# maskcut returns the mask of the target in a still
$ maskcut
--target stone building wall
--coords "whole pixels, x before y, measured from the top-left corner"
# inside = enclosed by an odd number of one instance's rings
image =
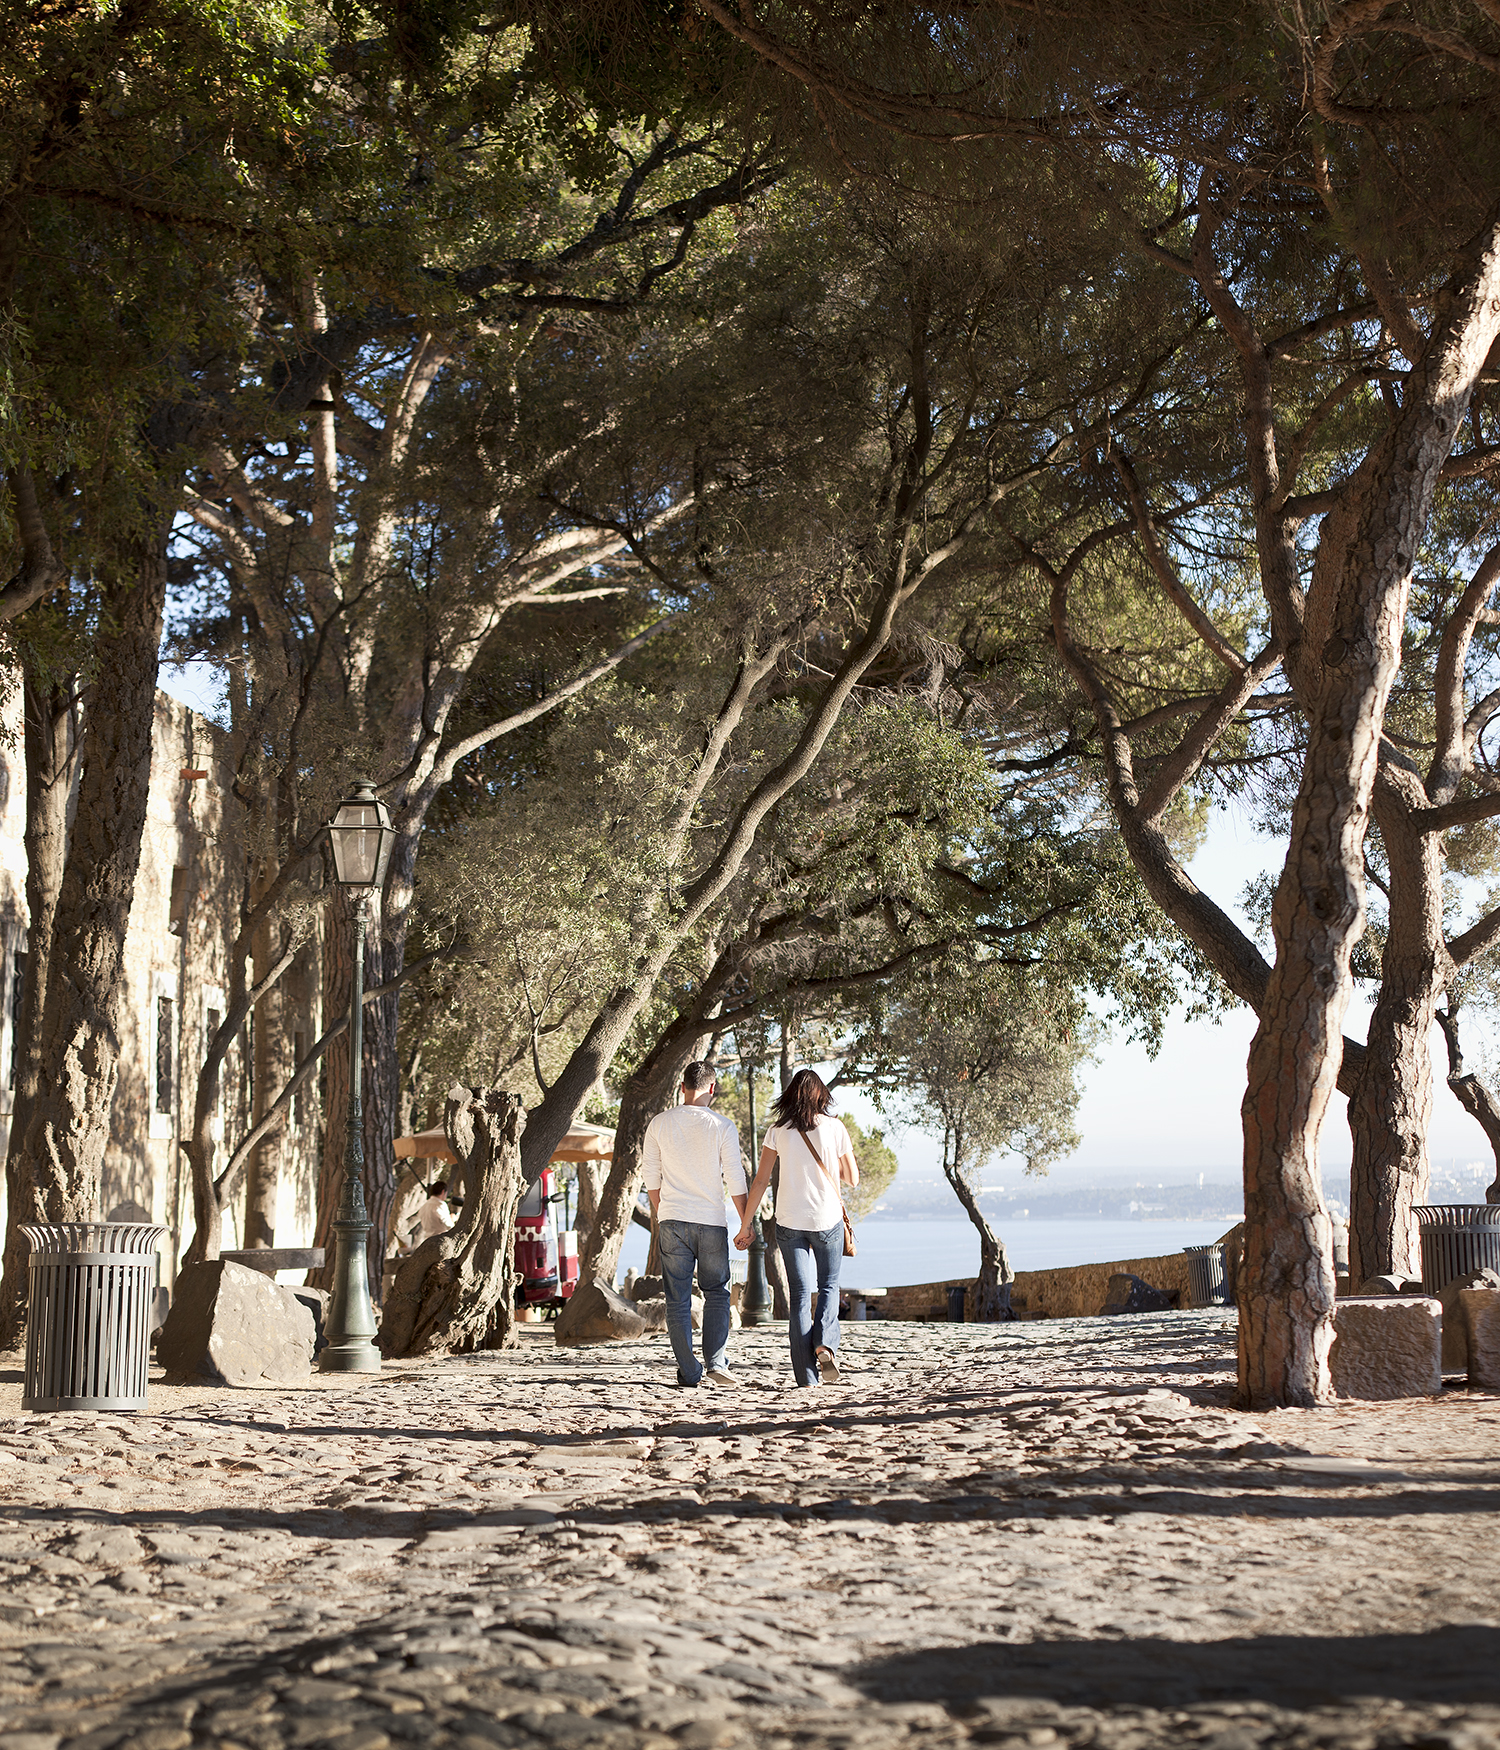
[[[190,1130],[205,1045],[225,1012],[228,957],[243,888],[242,808],[231,792],[232,775],[218,727],[166,694],[157,693],[148,812],[125,946],[126,994],[121,1027],[119,1077],[111,1114],[111,1138],[101,1177],[100,1213],[107,1218],[156,1220],[169,1228],[161,1249],[161,1280],[170,1282],[194,1231],[188,1162],[177,1141]],[[15,1026],[25,962],[25,778],[18,691],[3,707],[4,740],[0,750],[0,1149],[7,1144],[14,1080]],[[321,1134],[316,1084],[309,1082],[281,1134],[275,1244],[289,1246],[311,1244]],[[215,1131],[220,1167],[249,1125],[251,1054],[248,1026],[230,1052],[221,1076]],[[304,1050],[318,1035],[319,961],[314,941],[288,975],[287,1047]],[[241,1243],[244,1179],[241,1171],[232,1189],[222,1235],[226,1249]]]

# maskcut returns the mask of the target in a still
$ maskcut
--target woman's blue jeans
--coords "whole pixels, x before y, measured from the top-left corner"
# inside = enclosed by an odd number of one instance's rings
[[[782,1228],[778,1223],[777,1240],[788,1278],[789,1336],[793,1375],[800,1386],[816,1385],[819,1379],[815,1350],[822,1346],[836,1353],[839,1342],[839,1277],[843,1253],[844,1231],[842,1220],[824,1232]],[[815,1292],[816,1305],[808,1311]]]

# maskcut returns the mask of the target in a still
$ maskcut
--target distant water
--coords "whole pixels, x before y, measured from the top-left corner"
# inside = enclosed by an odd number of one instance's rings
[[[1001,1232],[1014,1270],[1032,1270],[1160,1256],[1221,1239],[1234,1222],[1222,1216],[1213,1220],[1161,1220],[1023,1219],[1007,1222]],[[862,1286],[902,1286],[976,1274],[979,1261],[978,1237],[968,1220],[875,1220],[864,1221],[857,1230],[858,1254],[844,1265],[843,1280]],[[632,1227],[622,1252],[620,1271],[645,1269],[648,1237],[643,1229]]]

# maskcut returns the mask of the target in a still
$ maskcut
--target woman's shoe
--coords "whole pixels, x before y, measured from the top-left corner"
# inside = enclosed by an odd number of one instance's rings
[[[833,1352],[825,1347],[819,1347],[816,1352],[817,1361],[821,1382],[827,1384],[837,1383],[841,1376]]]

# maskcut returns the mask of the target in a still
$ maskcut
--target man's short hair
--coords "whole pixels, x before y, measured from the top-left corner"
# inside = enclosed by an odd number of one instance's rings
[[[681,1084],[691,1092],[697,1092],[704,1086],[715,1081],[715,1073],[712,1065],[706,1059],[689,1063],[683,1072]]]

